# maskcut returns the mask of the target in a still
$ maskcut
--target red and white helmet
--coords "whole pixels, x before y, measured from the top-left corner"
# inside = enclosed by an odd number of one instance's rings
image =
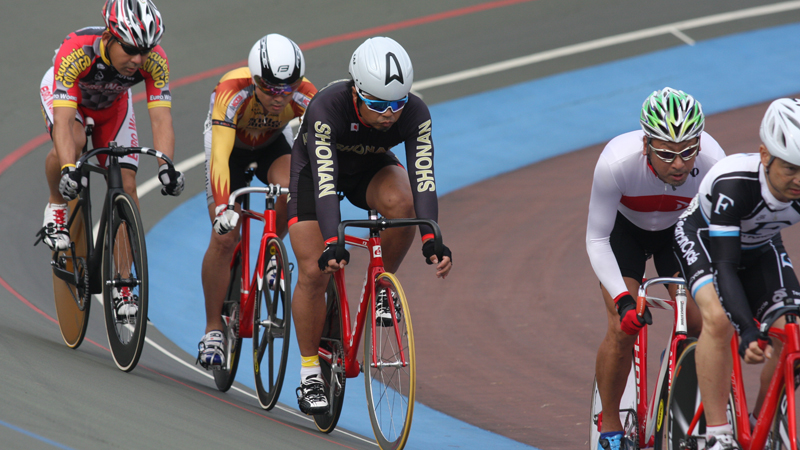
[[[106,0],[102,11],[106,26],[115,37],[125,44],[139,48],[154,48],[160,41],[164,31],[164,25],[159,12],[151,0]]]

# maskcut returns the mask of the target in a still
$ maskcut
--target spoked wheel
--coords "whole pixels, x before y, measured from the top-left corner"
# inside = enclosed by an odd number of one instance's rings
[[[327,434],[334,430],[341,414],[346,384],[346,378],[344,362],[343,329],[342,317],[340,309],[340,296],[333,277],[331,277],[326,293],[327,314],[320,346],[320,365],[326,389],[326,394],[329,405],[329,411],[323,414],[314,415],[314,421],[318,429]]]
[[[256,303],[254,307],[253,324],[254,368],[256,389],[261,407],[269,411],[277,404],[284,378],[291,336],[291,269],[283,242],[276,238],[270,238],[267,243],[265,257],[265,271],[256,293]],[[275,273],[271,288],[269,285],[270,268],[274,264]]]
[[[689,434],[689,427],[702,401],[697,381],[696,366],[695,360],[696,342],[692,342],[686,348],[677,362],[670,391],[667,411],[665,435],[665,448],[671,450],[702,449],[705,444],[706,421],[703,413],[693,431]],[[728,421],[734,428],[734,435],[736,435],[735,408],[732,396],[729,395],[727,409]]]
[[[111,238],[103,247],[104,307],[108,340],[115,363],[122,370],[128,372],[134,369],[142,353],[147,323],[148,297],[148,284],[147,261],[144,232],[138,208],[130,196],[126,194],[117,194],[112,201],[112,220],[108,225]],[[136,306],[125,308],[118,314],[113,291],[121,292]]]
[[[53,282],[55,304],[60,331],[65,344],[70,348],[76,349],[82,342],[86,333],[91,303],[91,296],[89,288],[89,276],[86,261],[87,254],[86,233],[82,211],[76,210],[80,201],[76,199],[69,203],[69,210],[75,212],[73,222],[70,227],[71,249],[57,252],[54,256],[57,265],[54,269]],[[75,274],[69,281],[59,277],[54,272],[60,268],[68,273]]]
[[[624,428],[624,436],[628,443],[628,448],[634,449],[638,449],[639,437],[636,410],[637,406],[635,365],[632,361],[631,367],[624,392],[620,402],[620,420]],[[590,409],[591,413],[590,428],[590,450],[597,450],[600,436],[600,429],[602,418],[602,404],[595,376],[593,387],[592,401]]]
[[[382,450],[398,450],[404,447],[409,436],[414,406],[415,388],[415,352],[413,334],[408,304],[403,290],[394,274],[384,272],[377,277],[373,299],[384,296],[395,316],[391,320],[378,323],[372,314],[367,314],[364,348],[364,367],[367,401],[371,423],[377,442]]]
[[[225,361],[223,365],[213,371],[216,387],[223,392],[228,391],[234,382],[238,366],[242,340],[239,333],[241,275],[241,267],[240,254],[238,250],[234,255],[230,273],[230,280],[222,310],[223,333],[227,344],[225,348]]]

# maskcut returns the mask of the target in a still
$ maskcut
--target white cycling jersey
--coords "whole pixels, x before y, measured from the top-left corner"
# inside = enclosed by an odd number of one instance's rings
[[[697,193],[701,181],[715,163],[725,157],[725,153],[713,137],[703,131],[700,140],[700,149],[691,174],[683,185],[675,187],[660,180],[647,161],[647,157],[643,153],[644,132],[640,130],[620,135],[610,141],[602,152],[595,169],[590,200],[586,239],[587,249],[593,269],[602,284],[615,300],[628,291],[610,244],[610,238],[618,211],[633,224],[646,231],[657,231],[672,227]]]

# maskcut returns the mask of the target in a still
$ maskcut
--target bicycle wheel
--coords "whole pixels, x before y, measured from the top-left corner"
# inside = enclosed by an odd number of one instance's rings
[[[686,347],[676,365],[667,405],[666,427],[664,432],[665,448],[671,450],[697,449],[704,441],[703,437],[698,440],[698,436],[705,436],[706,430],[706,424],[705,415],[701,416],[694,430],[691,435],[687,435],[688,428],[701,402],[700,392],[698,387],[695,360],[696,342],[692,342]],[[737,432],[735,419],[735,406],[732,395],[729,395],[727,410],[728,422],[733,425],[734,436]]]
[[[382,450],[398,450],[404,448],[409,435],[413,415],[415,391],[415,353],[413,333],[407,300],[400,284],[394,274],[383,272],[377,278],[373,302],[384,289],[387,300],[392,298],[397,313],[392,323],[387,326],[378,326],[372,314],[367,314],[363,361],[367,401],[371,423],[377,442]]]
[[[234,382],[238,366],[242,340],[239,334],[241,275],[241,265],[240,254],[238,250],[234,255],[230,275],[230,280],[222,310],[223,333],[226,339],[225,363],[220,367],[212,371],[217,388],[223,392],[228,391]]]
[[[87,328],[91,303],[91,297],[88,280],[89,275],[86,262],[87,254],[86,232],[84,224],[83,212],[78,206],[79,199],[69,202],[69,210],[73,212],[74,219],[70,228],[70,237],[74,246],[75,256],[73,260],[71,250],[57,252],[57,260],[60,268],[68,272],[77,273],[78,283],[71,283],[53,274],[53,285],[56,310],[60,332],[65,343],[70,348],[75,349],[81,344],[85,336]]]
[[[322,374],[326,387],[326,393],[329,404],[329,411],[324,414],[313,415],[315,424],[322,433],[329,433],[333,431],[340,417],[345,393],[346,381],[344,361],[343,330],[342,316],[340,312],[340,296],[333,277],[331,277],[326,293],[326,317],[320,349],[331,355],[330,361],[320,356],[320,363]]]
[[[654,423],[654,450],[660,450],[666,448],[665,445],[664,433],[666,425],[670,388],[669,373],[668,366],[662,380],[660,379],[656,382],[661,382],[661,387],[658,394],[657,402],[655,406],[655,413],[653,419]],[[676,359],[680,359],[686,347],[697,340],[691,337],[683,340],[679,343],[676,351],[677,355]],[[662,353],[662,360],[667,357],[666,352]]]
[[[103,245],[104,309],[108,340],[114,360],[119,369],[128,372],[134,369],[142,353],[147,321],[148,299],[148,285],[147,260],[144,233],[139,212],[136,204],[128,194],[121,193],[115,196],[112,201],[108,226],[110,231],[111,240]],[[112,287],[126,287],[130,289],[134,303],[138,306],[134,315],[118,315],[112,295]]]
[[[256,293],[256,303],[254,307],[253,322],[254,369],[256,389],[261,407],[266,410],[271,410],[277,403],[281,390],[285,374],[291,336],[291,271],[283,241],[277,238],[270,238],[267,242],[266,252],[264,258],[275,258],[276,266],[274,286],[271,290],[266,281],[266,260],[265,270]]]
[[[632,360],[631,367],[624,392],[620,402],[620,420],[623,425],[625,438],[628,443],[628,448],[633,449],[639,449],[638,429],[636,388],[635,364]],[[601,400],[595,376],[593,384],[593,390],[592,401],[590,409],[591,413],[590,420],[590,450],[597,450],[600,435],[602,406]]]

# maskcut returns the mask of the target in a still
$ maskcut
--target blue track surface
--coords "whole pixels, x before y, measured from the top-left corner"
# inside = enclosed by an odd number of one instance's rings
[[[688,92],[701,102],[707,115],[717,113],[800,92],[800,25],[790,25],[724,37],[554,76],[432,106],[436,155],[436,176],[440,195],[500,174],[561,154],[608,140],[615,135],[638,128],[638,112],[645,97],[652,91],[668,86]],[[180,347],[193,355],[205,324],[200,268],[211,230],[208,220],[204,193],[188,200],[157,224],[147,236],[152,298],[149,315],[154,324]],[[528,449],[534,448],[477,428],[417,403],[408,449],[455,448]],[[362,378],[348,380],[344,414],[338,425],[371,438]],[[295,408],[294,388],[299,384],[299,354],[292,338],[292,352],[281,402]],[[244,351],[237,381],[254,388],[249,352]],[[364,214],[353,207],[343,205],[343,218],[362,218]],[[249,339],[242,342],[246,349],[252,345]]]

